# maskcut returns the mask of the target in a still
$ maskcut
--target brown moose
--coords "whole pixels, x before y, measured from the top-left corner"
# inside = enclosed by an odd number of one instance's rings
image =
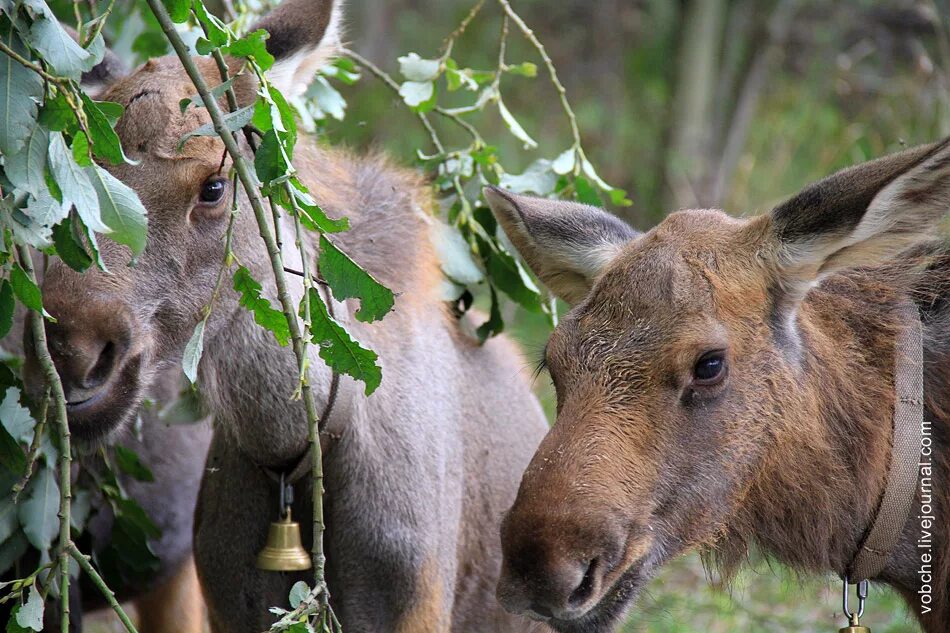
[[[526,470],[517,498],[502,524],[503,572],[496,594],[509,611],[533,616],[566,633],[614,631],[638,592],[666,561],[688,550],[700,549],[729,576],[753,545],[800,571],[845,573],[879,503],[889,467],[896,333],[903,327],[897,307],[911,298],[920,311],[925,337],[925,427],[933,447],[931,491],[918,490],[913,511],[878,580],[900,591],[928,633],[946,632],[950,618],[948,492],[950,473],[950,254],[930,236],[950,206],[950,141],[909,150],[848,169],[810,186],[768,214],[741,220],[713,210],[681,210],[643,235],[599,209],[487,190],[485,194],[508,236],[544,283],[573,307],[553,333],[544,355],[557,393],[557,421]],[[929,605],[920,595],[922,563],[918,541],[929,532],[933,540]],[[922,527],[921,500],[938,519]]]
[[[335,313],[357,338],[379,353],[384,378],[378,391],[365,399],[358,384],[344,377],[331,419],[336,435],[325,461],[328,579],[336,612],[347,632],[527,631],[535,624],[505,613],[493,598],[501,562],[496,522],[515,496],[517,481],[547,426],[522,372],[523,363],[511,342],[499,337],[482,346],[469,338],[439,296],[440,270],[429,241],[431,196],[422,179],[377,157],[363,158],[300,138],[295,153],[295,166],[316,200],[331,216],[348,216],[352,229],[333,239],[398,295],[394,311],[377,324],[365,325],[352,317],[355,305],[335,303]],[[127,249],[103,240],[103,254],[111,274],[91,270],[80,276],[60,262],[51,263],[42,286],[47,309],[60,320],[53,334],[71,368],[60,367],[67,391],[78,394],[69,414],[74,436],[90,440],[105,436],[132,418],[157,372],[180,363],[184,348],[212,293],[224,255],[224,239],[232,194],[221,141],[197,136],[176,151],[181,136],[209,121],[204,108],[179,109],[179,102],[196,92],[177,57],[153,59],[126,77],[108,77],[103,97],[126,107],[116,128],[127,154],[140,164],[109,167],[114,175],[135,189],[149,212],[147,249],[133,267]],[[293,354],[257,325],[229,288],[218,297],[207,325],[198,379],[216,425],[195,516],[195,560],[215,633],[264,631],[273,619],[269,606],[285,606],[290,587],[311,574],[264,572],[254,565],[277,511],[278,487],[264,470],[289,469],[306,452],[308,434],[301,402],[292,398],[298,373]],[[314,70],[338,49],[341,3],[328,0],[286,0],[257,26],[269,30],[268,50],[277,58],[270,77],[287,96],[303,91]],[[269,264],[253,215],[242,193],[232,244],[238,260],[264,285],[264,295],[277,302]],[[320,410],[326,405],[332,375],[311,347],[312,384]],[[308,526],[311,496],[306,479],[298,487],[292,514]],[[304,255],[285,242],[285,266],[300,271],[300,257],[314,257],[317,242],[307,235]],[[246,73],[233,84],[241,105],[249,103],[258,86]],[[195,59],[210,86],[221,83],[217,68],[210,58]],[[295,276],[292,289],[298,299],[303,286]],[[283,219],[282,234],[293,235],[292,225]]]

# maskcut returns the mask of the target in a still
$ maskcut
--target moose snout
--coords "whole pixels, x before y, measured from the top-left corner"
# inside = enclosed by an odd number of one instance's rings
[[[132,320],[129,311],[122,302],[109,297],[100,297],[93,301],[73,302],[69,305],[53,300],[48,303],[47,308],[57,321],[46,323],[47,346],[62,383],[66,401],[70,408],[80,407],[108,390],[127,359],[132,341]],[[25,338],[27,387],[34,391],[43,383],[41,372],[34,351],[34,342],[31,329],[26,327]]]
[[[502,526],[502,539],[504,558],[502,573],[496,592],[498,600],[507,611],[540,619],[572,620],[582,616],[596,604],[605,589],[605,578],[621,559],[623,547],[623,536],[621,532],[603,524],[592,523],[576,524],[540,514],[532,517],[520,516],[513,511],[506,518]]]

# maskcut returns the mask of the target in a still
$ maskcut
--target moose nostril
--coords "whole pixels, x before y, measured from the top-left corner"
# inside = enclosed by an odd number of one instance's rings
[[[594,578],[599,562],[599,558],[595,558],[588,563],[586,571],[580,583],[569,596],[568,601],[569,606],[573,608],[583,605],[591,596],[594,590]]]
[[[94,388],[99,386],[108,380],[113,370],[116,359],[116,345],[111,341],[107,341],[103,346],[94,365],[91,368],[82,381],[84,388]]]

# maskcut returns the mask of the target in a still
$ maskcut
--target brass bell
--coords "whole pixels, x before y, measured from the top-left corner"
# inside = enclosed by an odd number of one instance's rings
[[[265,546],[258,555],[256,563],[257,568],[268,571],[298,571],[310,569],[312,564],[310,555],[302,546],[301,536],[299,523],[291,520],[290,510],[288,506],[285,516],[278,522],[270,523],[268,538]]]

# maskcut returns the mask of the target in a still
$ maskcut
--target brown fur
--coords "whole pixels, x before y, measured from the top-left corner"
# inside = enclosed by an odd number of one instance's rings
[[[190,559],[175,576],[145,596],[137,599],[135,604],[139,615],[139,623],[138,630],[142,633],[202,633],[205,628],[205,609],[195,568],[194,560]]]
[[[544,281],[562,297],[581,297],[549,339],[545,356],[558,396],[558,419],[525,472],[517,500],[501,526],[505,561],[497,595],[510,611],[541,617],[563,632],[611,631],[641,587],[666,560],[698,548],[729,577],[754,545],[800,571],[845,573],[873,517],[884,488],[890,456],[895,350],[899,303],[909,297],[917,303],[925,329],[925,414],[933,429],[935,483],[950,477],[950,304],[950,256],[941,244],[928,241],[927,232],[946,211],[950,193],[949,144],[918,148],[845,171],[810,187],[768,216],[739,220],[717,211],[696,210],[674,213],[647,234],[631,237],[629,229],[613,230],[607,220],[590,220],[595,211],[488,190],[495,216]],[[934,484],[935,515],[933,602],[928,613],[918,599],[920,493],[900,541],[877,580],[895,586],[915,610],[928,633],[944,631],[950,618],[950,534],[946,522],[950,490]],[[699,378],[698,363],[710,354],[723,360],[726,370],[710,383]],[[591,273],[577,262],[586,252],[618,252]]]

